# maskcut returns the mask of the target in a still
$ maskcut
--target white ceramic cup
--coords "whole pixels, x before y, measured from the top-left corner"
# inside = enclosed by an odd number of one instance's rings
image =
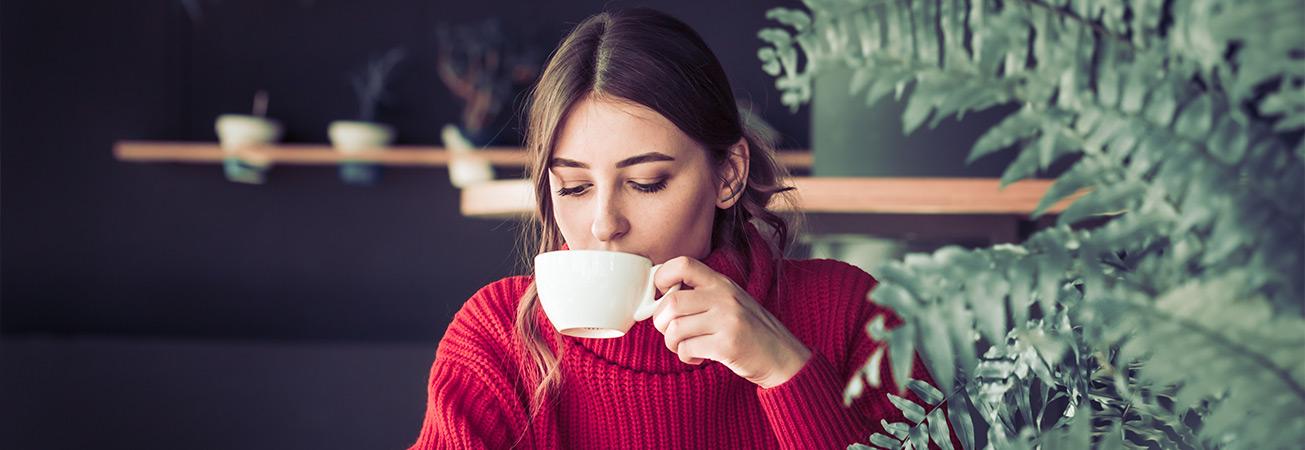
[[[535,282],[539,299],[549,319],[558,331],[565,335],[588,338],[612,338],[624,336],[635,322],[651,317],[660,299],[655,298],[657,290],[653,281],[655,273],[661,266],[642,256],[618,252],[595,250],[564,250],[543,253],[535,257]],[[675,292],[681,286],[675,285],[667,293]]]

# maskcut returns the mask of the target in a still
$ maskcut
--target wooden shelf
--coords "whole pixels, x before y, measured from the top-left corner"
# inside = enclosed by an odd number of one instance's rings
[[[811,213],[944,215],[1002,215],[1029,216],[1054,180],[1025,180],[1000,189],[1000,179],[940,178],[827,178],[797,177],[792,180],[797,190],[796,207]],[[525,216],[534,212],[533,187],[525,180],[491,182],[470,186],[462,190],[461,210],[463,215],[471,217],[502,218]],[[1079,194],[1060,202],[1048,211],[1053,214],[1061,211]]]
[[[327,144],[281,144],[276,146],[248,147],[235,150],[241,157],[270,162],[274,164],[309,165],[335,165],[345,161],[357,161],[396,166],[427,166],[442,167],[447,166],[453,154],[441,147],[421,146],[394,146],[383,149],[366,151],[347,157]],[[126,162],[149,163],[183,163],[212,164],[221,163],[226,154],[215,142],[180,142],[122,141],[115,144],[114,153],[116,159]],[[494,165],[522,167],[526,160],[525,154],[518,147],[490,147],[477,151],[477,155],[484,157]]]
[[[310,165],[334,165],[346,161],[366,162],[394,166],[425,166],[446,167],[453,154],[442,147],[426,146],[393,146],[346,157],[327,144],[281,144],[274,146],[240,148],[236,152],[243,158],[275,164]],[[118,161],[144,163],[180,163],[213,164],[220,163],[226,155],[216,143],[206,142],[125,141],[115,143],[113,153]],[[525,152],[519,147],[489,147],[477,150],[476,155],[483,157],[493,165],[505,167],[523,167],[527,160]],[[812,161],[810,153],[802,150],[787,150],[779,152],[779,160],[792,169],[809,169]]]

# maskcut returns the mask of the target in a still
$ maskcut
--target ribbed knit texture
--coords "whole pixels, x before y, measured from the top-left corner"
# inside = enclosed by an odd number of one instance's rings
[[[894,388],[886,357],[881,368],[885,382],[882,388],[869,390],[848,408],[841,399],[848,380],[882,343],[870,340],[863,327],[872,316],[885,315],[891,328],[901,322],[886,308],[865,300],[874,281],[867,273],[845,263],[826,260],[783,260],[779,283],[775,283],[775,263],[761,238],[752,229],[754,245],[747,256],[718,250],[703,261],[711,268],[730,277],[787,326],[814,353],[806,366],[786,384],[763,390],[711,360],[699,365],[686,365],[665,347],[662,334],[649,321],[637,322],[627,335],[616,339],[584,339],[557,335],[541,310],[537,316],[554,352],[561,354],[563,381],[554,401],[555,406],[538,415],[527,432],[527,404],[534,387],[522,385],[519,367],[532,364],[520,349],[513,327],[516,305],[532,280],[528,276],[503,279],[482,289],[459,311],[440,344],[430,376],[428,408],[421,434],[412,449],[571,449],[844,449],[852,442],[866,442],[874,432],[883,432],[879,420],[905,421],[886,396]],[[917,359],[912,377],[932,382]],[[904,397],[920,403],[909,391]]]

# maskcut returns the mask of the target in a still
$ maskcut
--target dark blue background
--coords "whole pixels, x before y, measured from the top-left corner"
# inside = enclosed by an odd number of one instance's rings
[[[399,144],[439,145],[439,128],[457,120],[461,105],[436,78],[434,28],[440,21],[466,25],[497,15],[506,28],[550,51],[568,28],[591,13],[636,2],[571,1],[565,2],[371,0],[194,0],[204,15],[197,21],[188,16],[181,0],[73,1],[5,0],[0,12],[0,449],[131,448],[251,449],[270,448],[401,448],[415,439],[424,411],[424,387],[436,344],[452,315],[478,287],[519,271],[515,223],[463,218],[445,169],[387,168],[379,185],[365,189],[341,184],[333,167],[276,166],[261,187],[226,182],[219,166],[123,163],[112,158],[111,147],[119,140],[214,141],[213,120],[221,113],[248,113],[254,91],[265,88],[270,94],[269,114],[287,125],[286,141],[324,143],[329,121],[353,118],[357,107],[347,76],[375,55],[402,44],[409,54],[392,87],[398,102],[377,117],[398,127]],[[787,137],[786,148],[807,147],[808,114],[789,114],[756,57],[765,10],[781,3],[796,7],[799,2],[666,0],[638,2],[676,14],[701,32],[723,62],[740,97],[751,98]],[[508,123],[502,137],[516,140],[516,128]]]

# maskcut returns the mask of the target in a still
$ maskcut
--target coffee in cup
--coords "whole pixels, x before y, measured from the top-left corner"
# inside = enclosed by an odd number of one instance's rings
[[[660,300],[655,298],[657,291],[653,277],[661,265],[655,265],[646,257],[627,253],[598,250],[563,250],[539,254],[535,258],[535,282],[538,296],[546,314],[557,330],[565,335],[588,338],[612,338],[624,336],[635,322],[650,318]],[[668,290],[668,294],[679,289],[678,285]]]

